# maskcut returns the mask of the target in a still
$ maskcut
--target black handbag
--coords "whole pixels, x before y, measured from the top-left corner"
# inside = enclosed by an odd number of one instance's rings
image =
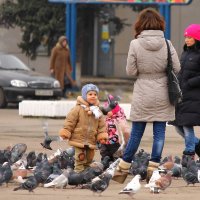
[[[180,88],[179,82],[173,68],[172,57],[171,58],[171,53],[168,41],[166,40],[165,40],[166,42],[168,54],[167,71],[168,84],[168,88],[169,100],[171,105],[176,105],[176,104],[181,102],[182,100],[182,92]]]

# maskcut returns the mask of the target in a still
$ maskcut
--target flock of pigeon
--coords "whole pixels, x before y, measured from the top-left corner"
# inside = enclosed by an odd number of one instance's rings
[[[108,188],[120,159],[119,157],[115,161],[111,161],[109,157],[106,156],[101,162],[94,161],[88,168],[83,171],[78,173],[74,171],[74,149],[71,147],[63,151],[60,148],[49,157],[45,154],[41,153],[37,154],[33,151],[27,153],[27,144],[19,143],[11,147],[9,147],[3,150],[0,150],[0,186],[4,184],[8,185],[8,184],[13,182],[17,183],[17,187],[14,188],[14,191],[21,190],[27,190],[32,193],[38,186],[48,188],[65,188],[69,186],[92,190],[93,193],[98,193],[99,195]],[[158,169],[154,171],[149,183],[144,186],[152,193],[160,193],[160,191],[165,190],[170,186],[173,179],[181,177],[185,181],[187,185],[192,184],[200,183],[200,161],[188,160],[188,167],[182,167],[180,158],[176,156],[173,159],[171,155],[163,159]],[[133,177],[123,189],[118,194],[126,194],[131,197],[142,188],[141,181],[146,180],[148,162],[149,160],[149,154],[142,149],[134,156],[129,175]]]

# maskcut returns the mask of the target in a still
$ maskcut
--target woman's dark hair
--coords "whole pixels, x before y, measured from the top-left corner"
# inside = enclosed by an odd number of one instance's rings
[[[144,30],[159,30],[164,31],[165,29],[165,23],[164,19],[156,10],[151,8],[147,8],[147,9],[142,10],[139,14],[138,18],[135,24],[135,38]]]
[[[196,40],[195,39],[195,44],[191,47],[187,47],[186,43],[185,45],[184,43],[183,49],[186,50],[189,48],[192,48],[196,50],[200,51],[200,41]]]

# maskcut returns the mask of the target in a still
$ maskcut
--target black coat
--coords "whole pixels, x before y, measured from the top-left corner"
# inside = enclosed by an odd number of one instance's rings
[[[176,125],[183,126],[193,126],[200,125],[200,47],[195,46],[191,46],[193,47],[187,48],[185,46],[183,53],[182,52],[180,63],[181,61],[181,69],[178,78],[180,82],[180,86],[182,90],[183,95],[183,99],[181,103],[176,106]]]

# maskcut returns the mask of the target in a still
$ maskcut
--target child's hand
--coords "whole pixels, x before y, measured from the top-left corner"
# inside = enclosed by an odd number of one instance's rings
[[[112,111],[109,111],[107,114],[108,117],[112,117],[113,114]]]

